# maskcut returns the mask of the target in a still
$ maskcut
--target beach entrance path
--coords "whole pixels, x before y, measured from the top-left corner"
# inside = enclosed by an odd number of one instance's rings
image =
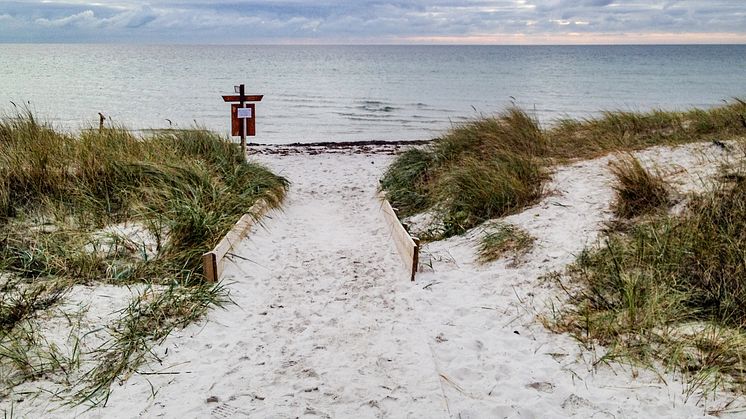
[[[259,160],[292,182],[283,210],[272,212],[235,251],[234,263],[228,261],[223,278],[235,304],[211,312],[206,323],[177,332],[156,350],[164,364],[153,366],[156,372],[168,366],[173,375],[133,376],[123,387],[115,388],[107,412],[147,397],[151,383],[158,392],[151,404],[140,408],[143,416],[190,417],[338,417],[448,417],[439,377],[428,344],[432,339],[417,324],[416,311],[403,292],[412,286],[394,248],[375,195],[378,179],[392,156],[374,155],[323,154],[312,156],[257,156]]]
[[[224,282],[236,304],[210,311],[205,321],[175,332],[153,351],[161,360],[114,389],[108,407],[87,413],[94,417],[161,417],[266,418],[321,417],[350,418],[644,417],[701,417],[704,408],[695,397],[686,398],[684,385],[673,376],[662,377],[640,368],[597,362],[603,352],[583,351],[570,336],[550,333],[541,323],[541,316],[552,316],[547,304],[559,301],[557,284],[541,276],[564,267],[586,246],[593,243],[604,220],[609,219],[610,190],[607,157],[556,169],[547,195],[539,204],[504,220],[521,226],[537,239],[535,249],[519,263],[504,260],[485,266],[474,263],[474,247],[480,227],[463,236],[425,245],[422,255],[435,272],[422,272],[412,284],[393,246],[375,195],[379,177],[393,157],[386,154],[318,153],[306,151],[298,154],[252,156],[293,182],[283,211],[273,212],[234,250],[236,257],[225,267]],[[651,157],[695,161],[687,149],[680,152],[647,152]]]

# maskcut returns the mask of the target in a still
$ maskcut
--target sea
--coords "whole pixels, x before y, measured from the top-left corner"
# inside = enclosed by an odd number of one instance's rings
[[[162,45],[0,44],[0,113],[13,114],[16,107],[27,108],[56,127],[72,131],[98,126],[99,111],[112,123],[137,131],[200,126],[229,136],[231,107],[220,96],[233,93],[236,85],[245,84],[247,94],[265,95],[256,106],[256,136],[249,141],[263,143],[388,140],[419,140],[437,137],[453,126],[484,115],[493,115],[515,104],[534,114],[545,127],[562,118],[591,118],[607,110],[644,111],[654,109],[679,110],[717,106],[735,97],[746,98],[746,45],[499,46],[254,46]]]

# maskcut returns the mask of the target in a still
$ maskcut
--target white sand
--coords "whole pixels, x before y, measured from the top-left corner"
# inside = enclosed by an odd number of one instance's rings
[[[59,409],[46,417],[68,417],[77,412],[84,417],[217,417],[364,417],[471,418],[530,417],[703,417],[709,409],[719,409],[733,398],[726,394],[710,400],[686,396],[687,386],[676,377],[614,364],[592,366],[600,353],[582,351],[570,336],[553,334],[542,326],[536,315],[551,315],[547,305],[561,295],[552,282],[539,279],[543,274],[564,268],[585,247],[596,242],[602,223],[610,218],[609,157],[558,168],[549,187],[554,191],[537,205],[507,219],[537,237],[536,247],[517,268],[504,259],[485,266],[473,263],[478,228],[464,236],[427,245],[423,251],[431,255],[433,272],[419,274],[416,282],[410,283],[391,242],[375,197],[377,182],[391,155],[320,154],[255,157],[294,182],[283,211],[274,213],[234,252],[240,257],[226,268],[225,279],[236,305],[210,312],[206,320],[175,333],[153,350],[163,361],[141,369],[150,375],[136,374],[120,387],[116,385],[107,407],[86,412]],[[701,168],[720,158],[720,151],[706,144],[672,149],[659,148],[641,153],[646,161],[668,166],[675,163],[689,170],[672,171],[671,179],[690,189],[713,173]],[[50,406],[38,399],[16,405],[16,412],[37,416]]]
[[[159,240],[144,224],[137,222],[124,222],[126,223],[113,224],[95,232],[91,236],[91,242],[85,246],[84,250],[89,253],[95,253],[105,257],[122,253],[128,254],[138,259],[145,260],[150,260],[157,256],[159,250]],[[164,230],[161,234],[163,243],[167,241],[167,232]]]

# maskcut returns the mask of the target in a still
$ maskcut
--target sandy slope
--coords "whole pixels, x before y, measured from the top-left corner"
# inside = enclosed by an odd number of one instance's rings
[[[707,409],[718,408],[730,399],[698,400],[697,396],[685,397],[686,386],[671,376],[663,376],[618,365],[593,367],[596,355],[582,351],[569,336],[552,334],[542,327],[536,315],[550,313],[546,306],[558,296],[557,288],[540,276],[566,266],[581,249],[595,241],[602,223],[610,217],[608,210],[611,192],[606,158],[578,163],[555,170],[550,194],[536,206],[505,220],[523,227],[537,238],[537,246],[521,265],[512,267],[504,260],[485,266],[473,263],[475,238],[479,231],[426,246],[433,272],[420,274],[416,283],[410,283],[390,241],[374,194],[378,178],[392,157],[385,154],[321,154],[254,157],[293,181],[284,211],[274,213],[236,251],[235,263],[226,268],[226,281],[236,304],[210,313],[205,321],[176,333],[154,351],[164,361],[151,367],[157,375],[135,375],[114,391],[107,407],[83,414],[88,417],[423,417],[491,418],[496,417],[702,417]],[[706,144],[673,149],[658,148],[642,153],[645,160],[670,168],[670,178],[690,189],[706,180],[722,153]],[[64,418],[71,413],[60,410],[54,413]]]

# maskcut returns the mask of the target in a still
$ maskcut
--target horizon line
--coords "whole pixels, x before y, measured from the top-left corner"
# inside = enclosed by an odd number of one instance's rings
[[[0,45],[134,45],[161,46],[509,46],[520,47],[543,46],[709,46],[726,46],[746,45],[746,41],[742,42],[653,42],[649,43],[639,42],[633,42],[625,43],[621,42],[601,43],[446,43],[404,42],[398,43],[384,42],[374,43],[376,42],[343,43],[339,42],[321,43],[291,42],[241,43],[230,42],[222,43],[162,42],[128,42],[124,41],[96,42],[83,41],[47,42],[23,41],[8,42],[0,40]]]

